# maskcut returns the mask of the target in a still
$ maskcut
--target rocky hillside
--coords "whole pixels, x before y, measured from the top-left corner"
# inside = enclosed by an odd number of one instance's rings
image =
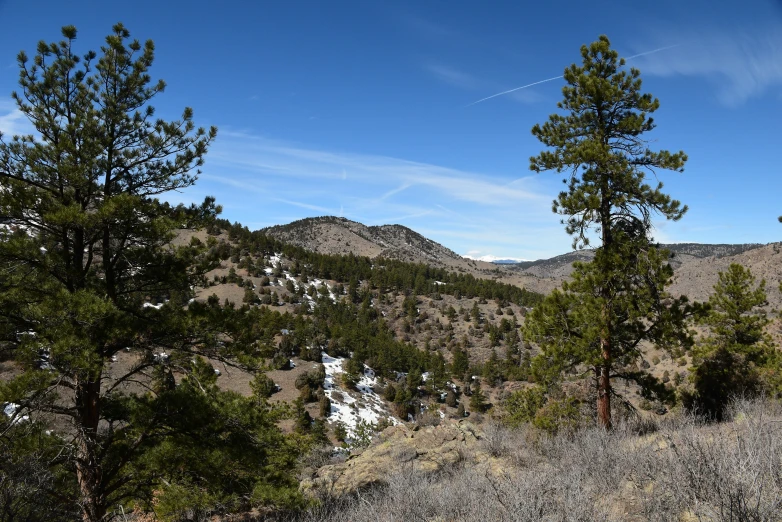
[[[774,402],[738,402],[733,421],[715,425],[699,423],[686,416],[660,421],[625,421],[612,431],[589,429],[542,438],[529,430],[510,430],[491,424],[478,426],[464,420],[444,422],[435,427],[398,426],[386,429],[364,453],[353,453],[347,460],[308,471],[301,488],[322,502],[291,521],[300,522],[371,522],[391,520],[473,521],[594,520],[614,521],[717,520],[779,520],[779,506],[782,490],[776,468],[782,447],[779,405]]]
[[[344,218],[330,216],[303,219],[288,224],[270,227],[262,230],[264,234],[284,242],[323,254],[353,254],[372,258],[383,257],[410,262],[421,262],[440,267],[474,266],[476,262],[465,259],[449,249],[402,225],[367,226]]]
[[[779,284],[782,280],[782,243],[773,243],[742,251],[734,255],[700,257],[682,263],[675,267],[674,282],[671,289],[674,293],[686,295],[695,300],[706,300],[711,293],[714,285],[718,280],[718,272],[726,271],[731,263],[737,263],[749,269],[758,280],[765,279],[767,283],[767,294],[770,308],[779,310],[782,306],[782,295],[779,290]]]
[[[677,274],[673,290],[699,300],[707,298],[717,280],[717,273],[724,270],[733,262],[747,266],[760,278],[766,277],[771,282],[779,280],[779,270],[772,267],[782,268],[781,259],[776,259],[769,256],[768,252],[779,250],[779,245],[741,244],[713,244],[681,243],[660,245],[672,253],[671,263]],[[572,264],[577,261],[590,261],[594,256],[594,251],[589,249],[575,251],[550,258],[501,266],[503,271],[518,274],[529,288],[539,292],[546,293],[557,287],[570,276],[573,270]],[[778,304],[782,304],[781,297]]]

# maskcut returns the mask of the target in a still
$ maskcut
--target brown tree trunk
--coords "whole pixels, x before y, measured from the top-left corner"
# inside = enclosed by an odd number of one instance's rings
[[[611,392],[610,377],[612,350],[611,342],[613,333],[611,311],[609,305],[611,301],[611,285],[606,279],[611,272],[612,255],[614,246],[611,225],[611,205],[610,200],[607,196],[609,189],[606,177],[602,188],[603,200],[601,206],[602,247],[605,254],[603,264],[600,268],[604,279],[601,292],[603,302],[601,311],[602,327],[600,334],[600,344],[602,363],[599,367],[597,407],[598,425],[607,430],[612,428],[610,402]]]
[[[97,522],[103,520],[106,513],[105,497],[103,493],[102,474],[101,464],[99,458],[98,430],[100,398],[100,376],[96,379],[90,378],[77,384],[76,397],[76,402],[79,415],[76,420],[78,424],[76,466],[77,476],[80,492],[80,504],[83,522]]]
[[[610,400],[611,396],[610,373],[611,366],[610,361],[611,353],[609,336],[601,336],[601,355],[603,359],[603,364],[597,368],[598,378],[597,414],[599,426],[605,429],[611,429],[612,425]]]

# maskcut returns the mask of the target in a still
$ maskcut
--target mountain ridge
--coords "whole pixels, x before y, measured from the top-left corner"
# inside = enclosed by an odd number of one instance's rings
[[[313,251],[326,254],[352,254],[366,256],[371,258],[382,257],[406,261],[427,263],[442,267],[469,265],[470,261],[444,246],[403,225],[393,224],[370,226],[341,217],[331,216],[306,218],[283,225],[278,225],[261,229],[260,232],[281,241]]]
[[[279,240],[312,251],[324,254],[358,255],[373,258],[382,257],[425,264],[472,274],[477,277],[495,279],[545,294],[558,287],[571,276],[574,261],[589,261],[593,256],[593,250],[577,250],[549,258],[510,264],[489,262],[466,258],[444,246],[403,225],[368,226],[342,217],[327,216],[301,219],[290,223],[261,229],[262,233]],[[717,273],[726,269],[732,261],[748,266],[759,279],[766,278],[769,282],[769,300],[782,306],[782,299],[776,282],[782,279],[782,256],[776,255],[780,250],[779,242],[766,245],[753,243],[731,244],[676,243],[659,245],[672,252],[671,262],[676,274],[672,291],[701,298],[708,296],[717,280]]]

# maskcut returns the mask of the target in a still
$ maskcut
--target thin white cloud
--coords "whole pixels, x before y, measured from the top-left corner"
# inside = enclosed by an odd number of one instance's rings
[[[342,179],[342,170],[351,169],[351,179],[365,186],[370,185],[425,186],[442,195],[464,201],[493,206],[506,206],[526,201],[551,198],[522,187],[509,187],[506,182],[488,175],[424,163],[382,156],[335,152],[304,148],[238,133],[223,133],[222,139],[213,147],[216,153],[210,156],[210,161],[222,165],[245,168],[254,171],[282,176],[288,179],[297,178],[309,178],[327,180]]]
[[[208,193],[213,193],[221,203],[231,203],[232,215],[225,218],[238,221],[284,223],[314,215],[335,214],[367,224],[402,223],[455,251],[466,251],[472,248],[513,257],[528,257],[539,250],[547,250],[553,254],[567,250],[570,241],[557,224],[558,218],[550,212],[550,200],[557,184],[555,180],[533,175],[515,178],[384,156],[322,150],[237,132],[222,132],[207,158],[207,172],[201,178]],[[558,230],[558,234],[539,234],[544,227]],[[291,220],[293,207],[301,211]]]
[[[564,77],[560,75],[558,76],[538,81],[531,83],[518,87],[500,92],[486,97],[473,102],[469,104],[465,105],[465,108],[478,104],[491,99],[525,89],[538,85],[560,79]]]
[[[465,108],[470,107],[489,100],[498,97],[513,93],[515,94],[517,99],[521,99],[523,101],[533,101],[525,96],[519,98],[520,92],[535,86],[564,78],[562,75],[557,76],[537,81],[491,95],[478,100],[466,105]],[[646,51],[627,57],[626,60],[629,60],[654,54],[677,47],[681,44],[676,44],[674,45],[669,45]],[[535,102],[538,98],[534,98]]]
[[[474,90],[480,88],[483,83],[475,77],[467,73],[448,66],[436,64],[425,65],[425,69],[437,78],[444,82],[463,89]]]
[[[237,178],[222,175],[202,174],[199,176],[203,180],[208,180],[217,182],[221,184],[227,185],[246,191],[264,194],[267,192],[257,183],[250,183]]]
[[[380,197],[380,201],[381,200],[389,199],[388,198],[405,190],[411,186],[411,184],[407,183],[405,183],[400,186],[385,193]]]
[[[36,130],[22,112],[18,109],[13,101],[9,100],[0,100],[0,132],[6,140],[10,139],[13,135],[26,135],[33,134]]]
[[[451,38],[457,35],[457,33],[441,24],[439,24],[410,13],[405,13],[400,17],[401,21],[419,35],[426,38],[439,39]]]
[[[281,198],[272,198],[272,200],[294,206],[328,214],[335,212],[331,209],[324,207],[303,202],[295,201],[290,200]]]
[[[720,26],[716,22],[702,27],[667,27],[664,34],[679,33],[678,40],[682,40],[682,45],[674,51],[658,55],[644,56],[638,59],[639,67],[645,75],[703,77],[710,81],[720,102],[727,106],[735,107],[754,97],[760,96],[772,89],[782,87],[782,20],[777,14],[764,17],[764,23],[743,27],[737,27],[724,22]]]
[[[425,210],[423,211],[414,213],[400,216],[390,217],[383,217],[379,219],[374,220],[375,223],[380,224],[394,224],[410,220],[416,218],[432,215],[435,212],[432,210]]]

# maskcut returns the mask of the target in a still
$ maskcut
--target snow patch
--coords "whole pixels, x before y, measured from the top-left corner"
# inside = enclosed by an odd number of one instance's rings
[[[324,390],[331,402],[331,412],[329,418],[332,422],[344,422],[349,439],[355,435],[357,426],[360,421],[375,424],[382,419],[389,419],[392,424],[399,424],[398,419],[394,418],[387,409],[384,402],[374,390],[377,383],[377,378],[373,369],[365,365],[364,370],[356,386],[356,390],[346,390],[340,386],[338,376],[344,372],[343,365],[347,358],[341,357],[334,358],[323,352],[322,359],[326,375],[324,383]],[[335,397],[335,393],[341,394],[342,400],[338,401]]]
[[[17,412],[21,407],[19,404],[13,403],[6,403],[3,408],[4,414],[10,419],[12,424],[28,421],[29,417],[28,415],[16,416]]]

